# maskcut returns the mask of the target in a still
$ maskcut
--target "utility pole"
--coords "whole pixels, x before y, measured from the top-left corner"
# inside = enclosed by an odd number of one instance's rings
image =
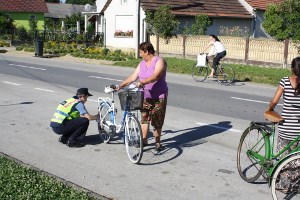
[[[137,36],[136,43],[136,51],[135,55],[136,54],[135,56],[138,60],[139,56],[139,52],[140,36],[140,0],[136,0],[137,2],[136,11],[137,15],[136,20],[137,18],[137,23],[136,25],[137,29],[136,38]]]

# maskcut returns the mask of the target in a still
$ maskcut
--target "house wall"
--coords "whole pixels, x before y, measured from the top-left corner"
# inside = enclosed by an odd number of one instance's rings
[[[25,29],[29,30],[29,24],[28,20],[29,20],[31,16],[35,16],[38,21],[37,25],[38,30],[44,30],[44,14],[42,13],[21,13],[9,12],[11,13],[6,13],[14,20],[14,24],[16,27],[23,26],[24,26]]]
[[[258,10],[256,11],[255,26],[255,30],[254,37],[257,38],[263,37],[266,38],[271,38],[271,36],[267,34],[267,33],[264,29],[262,25],[262,24],[264,20],[264,11],[260,10]]]
[[[136,8],[136,1],[131,0],[127,0],[127,4],[122,4],[123,0],[112,0],[112,1],[106,10],[104,14],[105,26],[105,39],[107,47],[132,49],[136,48],[137,34]],[[118,29],[123,32],[133,31],[133,36],[120,35],[116,36],[115,33]]]
[[[212,22],[210,26],[208,28],[206,33],[209,34],[221,35],[242,36],[246,36],[250,35],[251,29],[251,20],[253,19],[243,19],[223,18],[209,18]],[[191,28],[194,23],[195,23],[195,17],[186,17],[180,16],[182,17],[176,17],[176,19],[180,22],[177,34],[182,34],[185,29],[187,28]]]

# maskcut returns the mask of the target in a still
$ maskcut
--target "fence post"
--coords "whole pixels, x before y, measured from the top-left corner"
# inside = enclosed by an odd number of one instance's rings
[[[245,56],[244,61],[247,65],[248,64],[249,54],[249,41],[250,41],[249,37],[246,37],[245,44]]]
[[[182,35],[183,39],[183,58],[185,58],[186,42],[186,35]]]
[[[288,52],[289,43],[289,39],[285,39],[284,44],[284,59],[283,68],[285,68],[286,70],[287,66]]]

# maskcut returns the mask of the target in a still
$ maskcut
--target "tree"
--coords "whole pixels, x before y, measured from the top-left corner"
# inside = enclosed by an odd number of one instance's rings
[[[286,39],[291,39],[299,43],[300,39],[300,1],[298,0],[285,0],[278,4],[272,4],[268,6],[264,15],[265,19],[263,23],[263,26],[268,33],[273,37],[280,41],[282,41]]]
[[[192,25],[191,30],[192,28],[192,33],[196,35],[205,35],[206,33],[206,31],[208,27],[211,23],[211,21],[208,16],[204,14],[199,14],[201,15],[196,15],[195,18],[195,23]]]
[[[66,0],[65,3],[70,4],[84,5],[87,4],[94,5],[96,0]]]
[[[67,16],[64,21],[65,21],[66,28],[70,31],[76,31],[77,23],[78,20],[80,23],[80,27],[83,31],[84,25],[84,18],[81,13],[74,13],[70,16]]]
[[[179,23],[178,20],[175,19],[175,15],[171,13],[171,8],[168,6],[160,6],[157,11],[153,12],[155,13],[150,12],[146,12],[146,17],[145,21],[151,26],[147,28],[149,29],[146,31],[151,34],[154,34],[165,39],[168,42],[170,38],[176,35],[176,31],[178,27]]]
[[[14,28],[13,21],[9,16],[5,14],[0,12],[0,32],[1,36],[3,34],[9,34],[11,30],[12,31]]]

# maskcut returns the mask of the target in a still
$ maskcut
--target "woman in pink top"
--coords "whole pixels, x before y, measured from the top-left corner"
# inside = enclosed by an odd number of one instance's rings
[[[139,64],[134,72],[124,81],[120,84],[118,90],[126,86],[135,81],[137,81],[137,87],[145,87],[144,102],[143,108],[141,111],[141,117],[142,115],[141,123],[143,135],[143,140],[144,146],[148,145],[147,136],[148,136],[149,126],[150,120],[152,126],[154,127],[155,149],[158,151],[164,150],[160,142],[162,127],[164,123],[167,101],[168,91],[168,87],[166,81],[166,72],[167,64],[164,59],[155,55],[155,51],[153,45],[149,42],[144,42],[139,45],[140,55],[143,59]]]

